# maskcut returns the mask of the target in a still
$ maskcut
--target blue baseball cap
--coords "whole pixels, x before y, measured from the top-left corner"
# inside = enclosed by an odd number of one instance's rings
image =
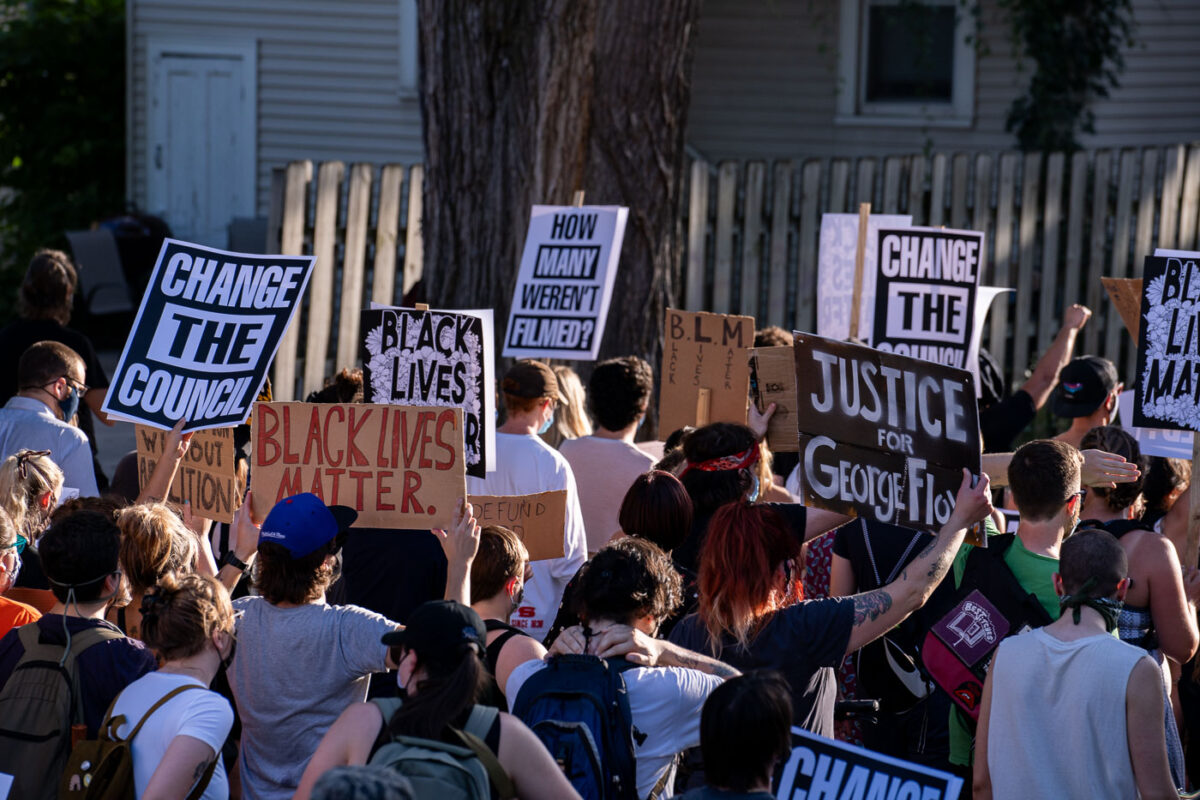
[[[287,549],[293,558],[300,558],[310,555],[349,529],[357,518],[357,511],[345,506],[326,506],[319,497],[311,493],[303,493],[280,500],[268,514],[260,529],[259,544],[270,542],[281,545]]]

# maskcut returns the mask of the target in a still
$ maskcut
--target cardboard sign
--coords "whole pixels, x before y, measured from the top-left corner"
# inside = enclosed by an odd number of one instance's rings
[[[1140,315],[1143,279],[1128,279],[1101,277],[1101,282],[1113,304],[1116,308],[1126,328],[1136,343],[1139,334],[1140,324]]]
[[[1121,426],[1135,438],[1143,455],[1191,460],[1193,453],[1193,435],[1190,431],[1172,430],[1138,427],[1132,424],[1133,409],[1136,402],[1134,390],[1125,390],[1119,397],[1118,413]]]
[[[513,531],[523,542],[529,552],[530,562],[564,557],[564,533],[567,501],[565,489],[524,496],[493,496],[477,495],[468,497],[479,525],[498,525]]]
[[[228,523],[232,522],[234,513],[241,505],[241,497],[237,494],[235,452],[232,428],[197,431],[177,469],[166,500],[178,504],[189,503],[194,514],[211,520]],[[147,426],[137,425],[135,431],[138,464],[139,486],[146,486],[158,460],[164,455],[168,433]]]
[[[776,797],[782,800],[800,800],[808,798],[910,798],[914,800],[954,800],[962,789],[962,779],[951,774],[891,757],[849,744],[821,737],[797,727],[792,727],[793,749],[784,768]]]
[[[772,452],[795,452],[798,448],[795,417],[796,401],[795,361],[793,348],[785,346],[750,348],[750,392],[757,408],[762,413],[772,403],[776,403],[776,410],[768,423],[767,442]]]
[[[518,358],[593,360],[597,358],[612,294],[628,211],[624,206],[585,206],[573,207],[533,206],[510,313],[502,356]]]
[[[350,506],[360,513],[354,527],[406,529],[443,528],[451,525],[457,501],[466,496],[462,409],[360,404],[261,403],[256,406],[252,428],[252,458],[251,483],[255,515],[261,518],[281,499],[304,492],[316,493],[326,504]]]
[[[980,474],[981,448],[973,380],[969,372],[795,331],[795,352],[801,489],[805,504],[920,530],[936,530],[950,518],[964,466]]]
[[[459,407],[464,413],[467,474],[483,479],[488,469],[494,469],[494,429],[491,324],[477,315],[457,312],[392,308],[373,308],[361,312],[363,380],[365,402],[372,403],[418,406]]]
[[[1200,430],[1200,253],[1184,256],[1147,256],[1145,260],[1140,332],[1138,339],[1136,393],[1133,424],[1142,427],[1193,430]]]
[[[111,416],[169,431],[180,418],[186,420],[185,432],[245,423],[285,331],[299,307],[316,259],[312,256],[255,255],[223,251],[166,238],[102,407]]]
[[[688,425],[702,425],[718,421],[745,423],[749,388],[748,350],[753,344],[755,323],[752,317],[668,309],[666,313],[659,413],[660,438],[666,438],[671,432]]]

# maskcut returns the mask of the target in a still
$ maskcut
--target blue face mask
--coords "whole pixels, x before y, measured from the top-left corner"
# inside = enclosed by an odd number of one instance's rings
[[[80,403],[80,395],[78,389],[72,386],[67,397],[59,401],[60,409],[63,415],[63,421],[68,422],[75,416],[78,411]]]
[[[538,430],[539,435],[545,434],[552,427],[554,420],[554,414],[552,413],[550,417],[544,422]]]

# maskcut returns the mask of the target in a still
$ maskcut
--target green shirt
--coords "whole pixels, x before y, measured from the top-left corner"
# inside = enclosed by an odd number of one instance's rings
[[[1052,620],[1059,618],[1060,608],[1052,577],[1058,567],[1059,560],[1028,551],[1018,535],[1004,555],[1005,562],[1023,588],[1032,593],[1038,598]],[[961,766],[968,766],[972,763],[973,734],[968,724],[968,717],[956,706],[952,704],[949,723],[950,747],[950,763]],[[965,570],[968,555],[975,548],[965,543],[959,550],[952,567],[956,590],[960,587]],[[999,535],[989,516],[985,524],[988,536]]]

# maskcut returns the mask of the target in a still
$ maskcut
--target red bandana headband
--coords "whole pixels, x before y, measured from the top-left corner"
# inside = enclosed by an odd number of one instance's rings
[[[695,470],[706,472],[714,472],[746,469],[758,461],[760,453],[757,443],[741,453],[711,459],[693,464],[689,463],[680,476],[685,475],[690,471]]]

